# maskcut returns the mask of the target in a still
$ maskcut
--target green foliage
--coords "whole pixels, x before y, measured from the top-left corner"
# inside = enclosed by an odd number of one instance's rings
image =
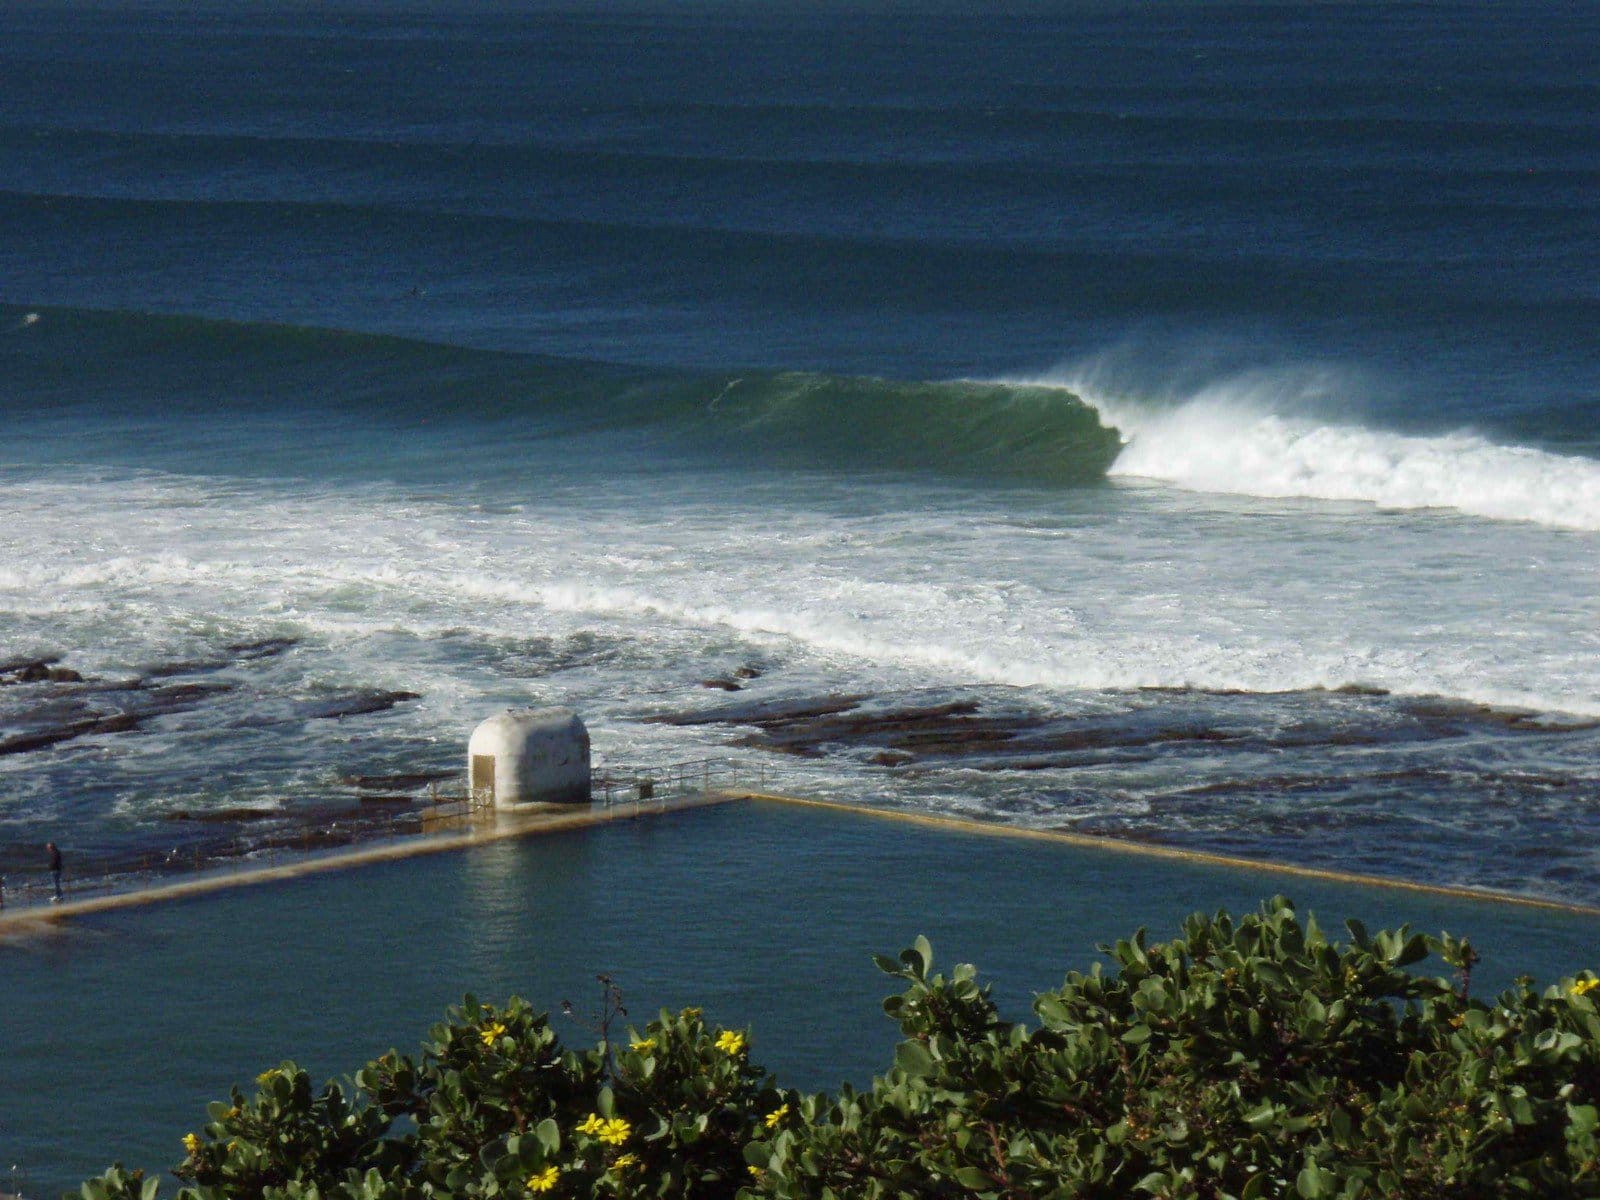
[[[495,1197],[782,1197],[848,1200],[898,1196],[1008,1198],[1190,1197],[1211,1200],[1600,1196],[1600,983],[1588,976],[1536,993],[1525,979],[1489,1003],[1468,995],[1475,953],[1466,941],[1348,925],[1350,942],[1336,945],[1280,897],[1246,918],[1191,916],[1175,941],[1149,945],[1142,931],[1103,950],[1110,960],[1036,997],[1037,1028],[1003,1021],[970,965],[937,975],[926,939],[879,965],[900,987],[883,1005],[904,1033],[890,1069],[867,1090],[805,1096],[781,1090],[749,1058],[745,1033],[708,1028],[697,1009],[667,1014],[614,1043],[609,1024],[622,1011],[608,980],[599,1044],[583,1052],[562,1048],[546,1017],[517,999],[498,1009],[469,997],[431,1032],[418,1059],[388,1053],[357,1073],[352,1095],[333,1083],[318,1091],[292,1062],[263,1073],[256,1096],[210,1106],[211,1123],[186,1139],[179,1200],[488,1200]],[[116,1168],[82,1187],[83,1200],[155,1200],[154,1182]],[[1432,954],[1454,972],[1446,979],[1411,972]]]
[[[1288,901],[1277,898],[1236,925],[1227,915],[1190,917],[1179,940],[1148,946],[1143,931],[1106,949],[1112,969],[1070,974],[1060,989],[1037,996],[1035,1032],[999,1020],[967,967],[933,976],[926,942],[879,966],[905,987],[886,1007],[908,1037],[870,1093],[803,1105],[803,1123],[750,1145],[746,1158],[762,1172],[751,1191],[766,1196],[1191,1197],[1568,1197],[1600,1195],[1596,1104],[1600,1097],[1600,1024],[1587,980],[1536,994],[1524,982],[1488,1005],[1466,996],[1474,952],[1466,942],[1396,931],[1371,935],[1352,921],[1349,946],[1333,945],[1312,922],[1302,927]],[[1406,971],[1433,952],[1459,970],[1455,980],[1421,978]]]

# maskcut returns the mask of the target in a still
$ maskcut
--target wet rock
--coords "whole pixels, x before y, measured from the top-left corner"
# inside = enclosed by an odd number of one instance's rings
[[[834,752],[867,751],[866,761],[895,769],[917,763],[959,763],[966,768],[999,771],[1060,769],[1084,766],[1132,755],[1156,755],[1170,745],[1234,743],[1248,738],[1238,731],[1184,720],[1158,719],[1136,713],[1090,717],[1022,711],[985,712],[974,698],[889,708],[865,706],[863,696],[727,704],[711,709],[651,718],[658,723],[685,725],[726,724],[747,729],[732,744],[806,758],[818,758]]]
[[[55,727],[16,735],[0,740],[0,755],[8,755],[33,751],[94,734],[127,732],[137,726],[139,718],[135,714],[119,713],[106,716],[76,721]]]
[[[340,783],[360,789],[397,790],[402,789],[419,790],[442,781],[459,778],[462,772],[454,770],[431,771],[376,775],[355,775],[342,777]]]
[[[42,658],[11,660],[0,664],[0,684],[22,684],[48,682],[83,682],[83,677],[77,671],[55,665],[60,662],[60,656],[50,656]]]
[[[733,679],[723,678],[713,678],[700,681],[700,687],[733,692],[743,690],[743,685]]]
[[[23,728],[0,741],[0,755],[24,753],[51,747],[86,736],[133,732],[148,718],[192,709],[216,694],[232,690],[232,684],[185,684],[148,688],[139,681],[87,681],[79,679],[59,681],[82,685],[41,692],[41,702],[7,715],[9,723]]]
[[[861,694],[804,700],[780,700],[750,701],[690,712],[660,714],[643,719],[646,723],[687,727],[718,724],[764,726],[851,711],[867,698]]]
[[[306,719],[342,719],[348,716],[364,715],[386,711],[400,703],[421,698],[420,694],[407,691],[373,691],[353,693],[307,704],[301,707],[300,712]]]
[[[1390,695],[1390,690],[1377,685],[1372,685],[1352,682],[1344,684],[1332,689],[1334,695],[1380,697],[1386,697]]]
[[[0,675],[15,674],[27,668],[40,666],[47,667],[54,665],[60,662],[62,656],[56,655],[33,658],[17,658],[0,661]]]
[[[207,683],[188,683],[164,685],[143,689],[152,710],[159,712],[171,712],[192,707],[211,698],[233,691],[236,685],[224,682]]]
[[[192,810],[175,810],[164,815],[164,820],[177,822],[188,821],[207,823],[231,823],[261,821],[282,817],[283,813],[280,809],[267,808],[231,807],[231,808]]]
[[[278,637],[230,644],[224,648],[236,656],[239,661],[252,661],[279,656],[299,644],[299,639],[288,637]]]
[[[225,668],[232,664],[230,660],[222,659],[212,660],[188,660],[157,664],[140,669],[144,678],[157,679],[188,675],[211,673]]]

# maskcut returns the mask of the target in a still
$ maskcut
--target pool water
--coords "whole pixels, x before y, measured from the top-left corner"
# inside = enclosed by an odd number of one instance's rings
[[[598,1007],[597,972],[613,973],[636,1024],[660,1009],[700,1004],[713,1022],[753,1029],[753,1057],[794,1087],[833,1088],[843,1079],[864,1084],[888,1063],[895,1031],[878,1004],[893,989],[870,961],[927,934],[941,966],[974,961],[1008,1015],[1026,1018],[1031,995],[1095,960],[1097,945],[1147,925],[1153,938],[1168,938],[1191,911],[1245,910],[1282,891],[1334,929],[1349,915],[1375,929],[1400,923],[1472,936],[1485,956],[1474,983],[1481,995],[1526,972],[1545,982],[1594,964],[1599,919],[1579,914],[1298,879],[1054,844],[916,827],[859,814],[749,802],[336,872],[77,920],[47,936],[0,946],[0,1190],[9,1190],[8,1168],[36,1196],[71,1188],[114,1161],[161,1171],[181,1159],[180,1136],[204,1123],[204,1105],[287,1057],[322,1077],[343,1076],[390,1047],[413,1053],[428,1026],[467,990],[494,1002],[515,993],[552,1012],[565,1039],[581,1045],[594,1035],[558,1009],[569,998],[581,1015]]]

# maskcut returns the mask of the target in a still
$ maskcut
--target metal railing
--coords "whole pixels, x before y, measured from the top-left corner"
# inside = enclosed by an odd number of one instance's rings
[[[61,884],[67,901],[103,893],[140,891],[195,874],[249,870],[284,864],[386,838],[439,835],[496,816],[489,790],[442,792],[433,787],[424,803],[392,813],[352,812],[328,823],[305,823],[262,833],[255,837],[197,841],[165,851],[147,850],[82,858],[66,847]],[[607,765],[592,778],[591,802],[608,808],[664,809],[671,798],[741,787],[765,788],[770,774],[765,765],[713,758],[642,767]],[[0,912],[49,905],[55,890],[52,872],[42,862],[36,866],[14,866],[0,873]]]
[[[749,764],[726,758],[707,758],[646,767],[607,764],[603,771],[593,777],[591,792],[593,801],[609,806],[625,803],[645,803],[677,796],[733,789],[753,783],[758,791],[765,788],[769,774],[764,763]]]

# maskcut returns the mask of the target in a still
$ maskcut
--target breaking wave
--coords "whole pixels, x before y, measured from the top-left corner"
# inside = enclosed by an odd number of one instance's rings
[[[1303,415],[1338,385],[1324,374],[1286,371],[1254,373],[1203,386],[1180,398],[1154,403],[1122,394],[1086,373],[1057,383],[1085,401],[1128,442],[1109,469],[1109,476],[1155,480],[1188,490],[1259,497],[1365,502],[1390,510],[1444,509],[1473,516],[1588,531],[1600,530],[1600,460],[1499,443],[1476,432],[1460,431],[1428,436],[1401,433]]]

